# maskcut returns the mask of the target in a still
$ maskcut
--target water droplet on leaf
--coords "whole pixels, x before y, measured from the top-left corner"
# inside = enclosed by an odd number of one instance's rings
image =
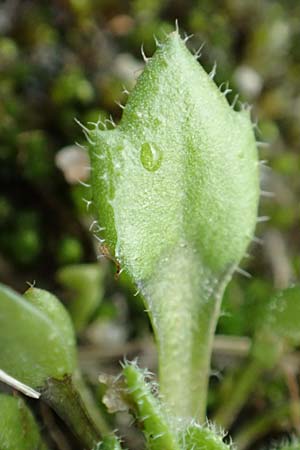
[[[146,142],[142,144],[140,152],[140,156],[141,162],[144,168],[149,171],[153,172],[157,170],[158,170],[161,165],[162,159],[162,152],[155,144]]]

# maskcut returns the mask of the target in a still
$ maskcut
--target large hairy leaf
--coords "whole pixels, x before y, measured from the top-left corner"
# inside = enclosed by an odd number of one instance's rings
[[[171,33],[147,64],[127,102],[121,121],[116,129],[103,131],[96,129],[89,133],[93,198],[101,226],[104,230],[102,235],[109,250],[130,275],[144,296],[158,342],[161,389],[171,408],[180,406],[181,416],[204,416],[205,395],[209,366],[210,347],[223,290],[242,257],[253,234],[256,220],[259,192],[257,150],[248,110],[236,112],[229,106],[226,98],[186,48],[178,33]]]

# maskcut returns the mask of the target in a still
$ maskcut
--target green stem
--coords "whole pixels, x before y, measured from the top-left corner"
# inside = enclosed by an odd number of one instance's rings
[[[261,373],[262,369],[255,359],[251,359],[242,370],[238,376],[235,383],[234,383],[229,395],[222,399],[220,409],[216,413],[213,419],[216,423],[225,429],[229,429],[232,424],[235,420],[239,412],[245,403],[257,380],[257,378]]]
[[[170,410],[175,417],[177,415],[186,418],[196,417],[201,424],[205,420],[207,397],[208,383],[210,371],[210,365],[212,341],[211,330],[215,328],[214,310],[219,306],[213,303],[205,304],[200,308],[196,315],[192,315],[188,318],[179,317],[175,318],[164,316],[164,320],[160,320],[159,332],[155,332],[158,337],[159,372],[160,388],[163,400],[168,405]],[[197,317],[198,329],[191,334],[187,322],[193,322]]]
[[[176,434],[171,428],[158,399],[154,397],[151,391],[151,385],[145,381],[143,372],[137,367],[135,363],[125,364],[123,372],[128,388],[128,395],[133,403],[137,418],[141,423],[145,431],[145,433],[149,450],[179,450],[179,446],[176,438]]]
[[[41,391],[42,399],[48,403],[55,411],[62,420],[69,426],[73,433],[87,450],[91,449],[101,440],[101,436],[95,425],[89,416],[86,410],[82,400],[70,377],[65,377],[63,380],[57,380],[52,378],[48,378],[46,387]]]
[[[109,435],[104,437],[102,442],[94,449],[96,450],[122,450],[122,448],[119,439],[114,435]]]
[[[292,409],[296,407],[299,411],[299,404],[292,403],[288,403],[281,406],[271,411],[267,411],[264,415],[260,416],[249,423],[241,429],[234,439],[235,444],[239,450],[244,450],[250,446],[251,444],[275,429],[279,427],[283,419],[288,418],[291,414]]]
[[[172,263],[171,268],[168,264],[158,268],[157,274],[143,290],[151,313],[151,318],[158,349],[160,390],[162,398],[172,415],[185,419],[197,419],[200,423],[204,421],[206,416],[206,410],[208,383],[210,372],[210,363],[214,334],[224,288],[228,281],[228,276],[220,281],[204,271],[195,254],[188,247],[176,250],[170,259]]]
[[[203,427],[196,423],[191,423],[185,430],[182,437],[181,447],[185,450],[193,449],[218,450],[230,450],[231,446],[224,443],[222,435],[218,434],[217,430],[212,427],[209,428],[208,426]]]

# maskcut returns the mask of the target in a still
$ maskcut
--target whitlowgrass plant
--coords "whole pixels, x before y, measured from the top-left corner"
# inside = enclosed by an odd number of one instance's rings
[[[133,281],[144,300],[152,324],[158,351],[158,385],[149,380],[148,372],[140,369],[135,361],[123,363],[121,385],[115,395],[120,395],[145,435],[145,445],[148,450],[227,450],[233,447],[229,437],[206,419],[207,397],[212,345],[224,290],[235,271],[245,273],[239,266],[249,244],[254,238],[260,192],[257,145],[248,107],[241,105],[237,112],[227,101],[228,87],[219,87],[214,83],[215,67],[208,75],[186,47],[177,29],[160,42],[152,58],[145,58],[145,67],[129,97],[119,124],[110,130],[101,122],[83,128],[88,141],[92,169],[91,174],[92,205],[97,216],[96,226],[92,228],[104,254],[116,262],[117,272],[125,271]],[[0,364],[2,381],[34,398],[46,401],[61,417],[71,429],[85,450],[119,450],[124,447],[116,433],[110,433],[103,419],[94,415],[78,370],[74,331],[69,315],[57,298],[47,292],[32,287],[22,296],[0,285]],[[250,370],[246,369],[216,414],[216,422],[228,427],[232,423],[254,385],[255,378],[266,365],[272,368],[278,361],[284,348],[299,345],[300,315],[298,309],[299,286],[276,295],[270,302],[252,346]],[[58,278],[69,288],[76,283],[77,298],[71,313],[77,331],[81,331],[96,309],[103,292],[91,284],[100,282],[96,267],[85,266],[61,271]],[[16,449],[13,436],[4,449],[25,450],[21,442]],[[293,441],[280,449],[299,450],[298,442]],[[271,344],[279,350],[265,358],[266,348]],[[16,408],[16,403],[9,400],[10,408]],[[90,295],[89,301],[83,305],[85,295]]]

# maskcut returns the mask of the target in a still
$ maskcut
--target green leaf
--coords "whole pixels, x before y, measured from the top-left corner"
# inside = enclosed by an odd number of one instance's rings
[[[55,296],[44,290],[33,288],[28,289],[23,297],[7,287],[0,284],[0,367],[9,375],[40,392],[42,397],[70,427],[85,447],[90,448],[100,440],[100,434],[87,412],[78,390],[76,381],[77,373],[75,338],[71,320],[65,308]]]
[[[0,394],[0,446],[1,450],[47,450],[41,439],[38,427],[32,414],[25,404],[22,399],[3,394]]]
[[[71,316],[73,320],[74,326],[78,332],[82,331],[101,302],[103,297],[103,279],[104,275],[99,264],[82,264],[78,265],[70,265],[60,269],[57,275],[59,281],[67,288],[74,292],[74,298],[69,302],[68,307]]]
[[[169,35],[147,64],[127,102],[120,124],[115,130],[88,130],[92,168],[92,184],[93,200],[108,248],[112,254],[129,274],[143,294],[152,322],[158,345],[161,390],[167,403],[184,417],[205,417],[206,394],[212,341],[223,291],[244,254],[255,229],[259,193],[258,166],[256,145],[248,110],[236,112],[228,105],[226,98],[186,48],[178,32]]]
[[[76,364],[74,333],[70,319],[65,309],[56,297],[49,293],[31,287],[25,294],[26,299],[6,286],[0,284],[0,367],[10,375],[33,388],[40,388],[44,385],[47,378],[52,377],[61,380],[65,375],[72,374]]]

